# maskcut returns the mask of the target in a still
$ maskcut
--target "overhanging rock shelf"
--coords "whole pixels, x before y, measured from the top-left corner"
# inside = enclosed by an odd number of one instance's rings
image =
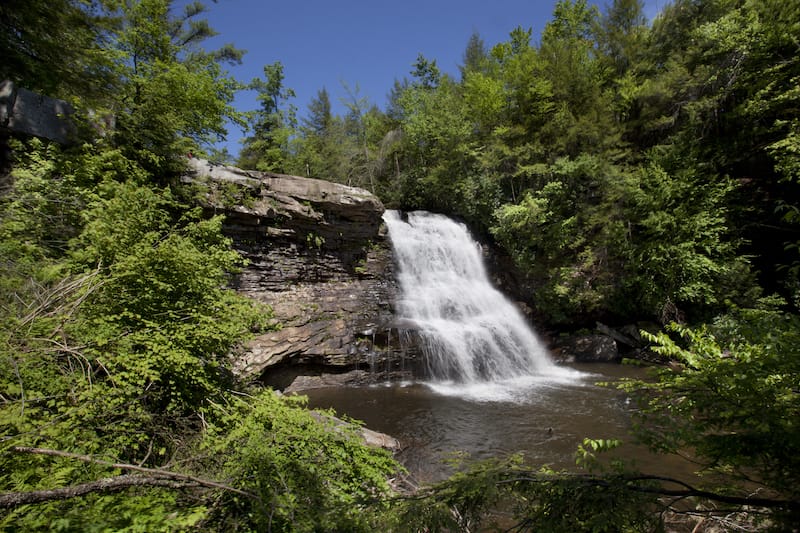
[[[234,287],[247,296],[273,306],[275,321],[282,325],[282,329],[258,335],[234,361],[234,370],[247,377],[259,377],[285,367],[327,368],[337,370],[366,370],[377,365],[385,368],[387,361],[402,359],[397,342],[392,342],[391,325],[396,288],[390,243],[380,229],[384,207],[378,198],[365,190],[321,180],[263,172],[247,171],[194,158],[182,180],[209,215],[217,213],[225,215],[224,233],[233,240],[235,248],[248,260],[248,264],[233,282]]]

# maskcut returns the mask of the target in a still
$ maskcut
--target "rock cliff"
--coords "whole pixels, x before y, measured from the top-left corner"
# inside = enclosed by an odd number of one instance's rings
[[[226,216],[224,231],[249,263],[233,282],[235,288],[250,297],[273,306],[275,321],[281,324],[281,329],[257,336],[234,362],[235,370],[242,376],[270,378],[264,374],[278,374],[288,366],[304,365],[306,374],[322,367],[349,370],[385,367],[386,361],[398,359],[398,342],[392,342],[391,326],[395,286],[390,244],[381,229],[383,206],[375,196],[365,190],[315,179],[252,171],[212,164],[202,159],[190,159],[189,170],[181,179],[208,214],[221,213]]]
[[[0,81],[0,133],[9,133],[19,135],[39,137],[57,142],[61,144],[69,144],[75,132],[75,127],[68,117],[73,113],[73,109],[67,102],[38,94],[21,87],[17,87],[14,83],[8,80]]]

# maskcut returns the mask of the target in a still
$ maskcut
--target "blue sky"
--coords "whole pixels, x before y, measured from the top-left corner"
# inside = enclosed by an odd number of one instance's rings
[[[207,42],[210,48],[229,42],[247,51],[242,64],[228,68],[231,74],[243,82],[263,75],[263,65],[279,61],[284,65],[285,86],[294,90],[297,95],[292,101],[301,117],[305,115],[309,103],[324,86],[328,90],[335,113],[341,114],[344,107],[340,100],[349,97],[344,85],[383,109],[394,80],[408,76],[418,55],[435,60],[442,71],[456,75],[469,37],[476,30],[489,47],[506,40],[514,27],[532,28],[535,41],[551,16],[556,0],[407,0],[400,2],[386,2],[378,0],[302,0],[277,2],[258,0],[219,0],[218,3],[207,2],[207,17],[211,25],[220,35]],[[237,96],[235,104],[239,110],[255,109],[257,105],[253,92],[243,92]],[[231,126],[226,145],[232,154],[238,153],[242,132]],[[645,0],[646,14],[651,19],[668,0]]]

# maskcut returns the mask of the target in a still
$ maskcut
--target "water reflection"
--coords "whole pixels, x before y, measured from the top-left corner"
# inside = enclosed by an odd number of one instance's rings
[[[445,388],[418,383],[395,384],[358,388],[330,388],[307,391],[311,407],[330,408],[366,423],[367,427],[397,437],[406,447],[399,458],[420,481],[431,481],[442,478],[451,470],[444,462],[458,452],[466,452],[471,458],[484,459],[522,451],[531,465],[549,465],[555,468],[574,468],[574,451],[584,438],[618,438],[629,441],[630,409],[626,396],[615,389],[597,386],[595,382],[643,376],[643,369],[621,365],[574,365],[581,373],[579,378],[530,380],[525,386],[510,384],[506,395],[457,394],[457,387]],[[692,467],[677,460],[652,455],[642,448],[627,443],[621,451],[630,460],[634,460],[644,470],[654,473],[690,472]]]

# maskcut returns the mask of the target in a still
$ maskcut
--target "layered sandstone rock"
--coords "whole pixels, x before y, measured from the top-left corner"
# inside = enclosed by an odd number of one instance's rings
[[[250,261],[233,284],[243,294],[270,305],[274,311],[274,319],[282,328],[260,335],[250,342],[245,353],[235,361],[235,369],[240,375],[257,377],[278,366],[303,364],[349,370],[369,367],[393,358],[400,347],[391,334],[395,285],[390,244],[381,230],[383,206],[377,197],[365,190],[315,179],[244,170],[212,164],[204,160],[190,158],[190,170],[181,180],[192,189],[196,199],[210,214],[221,213],[226,216],[224,231],[233,240],[235,248]]]

